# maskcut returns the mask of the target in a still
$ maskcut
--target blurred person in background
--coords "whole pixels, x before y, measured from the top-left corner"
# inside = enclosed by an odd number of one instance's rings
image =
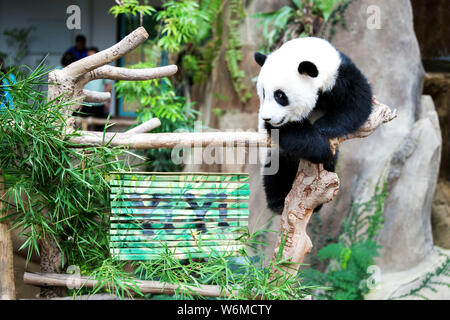
[[[88,51],[86,47],[86,37],[82,35],[78,35],[75,40],[75,46],[74,46],[65,52],[67,53],[71,53],[74,57],[75,55],[76,60],[79,60],[86,57],[88,55]]]
[[[74,62],[78,60],[77,59],[74,54],[68,51],[63,55],[63,56],[61,59],[61,66],[58,68],[60,69],[64,68]]]

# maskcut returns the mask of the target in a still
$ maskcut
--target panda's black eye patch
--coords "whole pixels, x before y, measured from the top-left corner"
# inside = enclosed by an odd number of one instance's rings
[[[289,103],[288,97],[286,95],[282,90],[278,90],[274,92],[274,97],[276,102],[282,106],[287,106]]]
[[[265,90],[263,88],[263,99],[265,99]]]

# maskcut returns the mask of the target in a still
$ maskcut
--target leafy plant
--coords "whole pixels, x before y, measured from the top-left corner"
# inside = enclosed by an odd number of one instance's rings
[[[423,292],[425,288],[435,293],[439,291],[435,287],[442,286],[450,288],[450,281],[445,282],[441,282],[435,281],[436,277],[450,277],[450,257],[446,256],[445,261],[434,270],[426,274],[424,278],[421,282],[417,287],[412,289],[408,292],[404,294],[390,298],[393,300],[405,298],[413,296],[420,298],[424,300],[428,300],[428,299],[424,292]],[[445,255],[444,253],[440,253],[440,255]]]
[[[322,28],[322,37],[326,38],[326,32],[329,31],[328,40],[332,40],[335,34],[335,28],[339,23],[343,28],[347,28],[347,23],[345,17],[345,13],[349,5],[356,0],[346,0],[341,2],[340,2],[332,12]]]
[[[156,43],[151,45],[157,52],[161,49],[170,53],[172,60],[179,61],[178,65],[182,66],[180,78],[184,86],[192,83],[197,84],[204,83],[210,75],[215,60],[223,43],[226,43],[226,58],[227,68],[232,80],[234,89],[242,101],[247,101],[250,97],[249,91],[243,82],[244,74],[238,65],[242,59],[241,46],[237,29],[238,22],[243,18],[243,0],[230,0],[231,16],[224,21],[223,16],[225,3],[220,0],[188,0],[184,1],[168,0],[162,6],[162,10],[157,13],[145,13],[143,16],[153,14],[159,22]],[[119,7],[117,13],[127,14],[128,8],[124,5]],[[229,26],[226,39],[222,38],[225,25]]]
[[[227,66],[231,76],[234,88],[243,104],[251,98],[251,94],[248,88],[244,82],[245,76],[244,71],[239,68],[239,63],[242,61],[243,57],[241,50],[242,45],[240,41],[240,36],[238,28],[240,19],[244,18],[245,14],[243,8],[242,0],[230,0],[230,14],[234,19],[229,20],[228,31],[228,45],[225,58],[227,63]]]
[[[192,42],[197,42],[201,39],[196,39],[199,33],[202,22],[205,23],[209,23],[209,17],[199,9],[199,4],[193,0],[180,1],[182,2],[173,1],[169,1],[163,4],[163,11],[160,11],[157,16],[158,20],[162,20],[164,23],[161,31],[163,36],[159,40],[158,45],[172,54],[179,51],[182,45]]]
[[[351,0],[292,0],[291,6],[282,6],[279,10],[272,12],[255,14],[251,17],[262,19],[259,24],[263,26],[264,47],[261,49],[266,52],[270,52],[286,41],[300,37],[313,36],[317,36],[324,25],[327,26],[330,18],[333,18],[332,25],[337,25],[339,18],[343,18],[343,13]]]
[[[367,279],[369,278],[368,268],[374,264],[374,259],[378,254],[378,250],[380,247],[376,242],[376,237],[383,224],[383,216],[384,204],[387,194],[387,186],[385,182],[379,181],[376,186],[374,194],[371,199],[365,202],[355,202],[352,207],[352,211],[349,218],[344,220],[342,224],[342,231],[337,243],[328,244],[317,253],[320,260],[329,262],[328,266],[325,272],[320,271],[316,269],[307,269],[302,273],[307,280],[313,283],[317,283],[330,289],[318,292],[318,299],[345,300],[351,300],[364,299],[364,295],[369,292]]]
[[[74,295],[83,294],[94,294],[106,286],[106,291],[121,297],[135,295],[142,296],[142,293],[136,285],[136,280],[150,280],[177,285],[176,295],[148,294],[144,297],[151,299],[184,299],[205,298],[195,292],[199,285],[207,284],[219,286],[221,292],[229,294],[227,299],[302,299],[318,286],[306,286],[298,276],[290,273],[280,267],[288,262],[278,259],[265,264],[263,255],[257,256],[251,256],[246,248],[241,250],[237,253],[225,252],[212,252],[207,259],[190,259],[181,260],[175,257],[166,244],[157,258],[147,261],[140,261],[132,263],[133,272],[124,272],[124,263],[113,259],[108,259],[91,273],[89,278],[98,280],[97,286],[93,289],[82,288],[73,292]],[[252,234],[248,233],[241,239],[242,243],[251,247],[262,244],[255,239],[264,233],[271,231],[262,229]],[[197,248],[202,251],[202,245]]]
[[[6,176],[6,196],[0,200],[5,202],[5,219],[11,219],[13,229],[17,229],[27,239],[21,249],[28,248],[28,259],[33,252],[39,253],[39,241],[49,238],[56,242],[69,264],[97,265],[107,254],[108,202],[109,187],[104,175],[110,171],[121,169],[123,165],[119,158],[124,155],[123,151],[109,146],[106,140],[103,146],[80,149],[69,140],[78,132],[65,133],[65,121],[62,114],[72,101],[47,101],[45,92],[37,87],[46,84],[44,80],[49,70],[41,63],[36,69],[22,72],[9,71],[16,73],[17,82],[6,85],[0,85],[0,93],[7,89],[12,98],[12,103],[0,111],[0,168]],[[9,77],[9,73],[2,76]]]
[[[139,0],[116,0],[117,5],[110,8],[109,12],[117,18],[120,14],[129,15],[135,16],[139,14],[140,19],[140,23],[141,27],[143,23],[143,18],[145,15],[149,15],[156,11],[152,6],[148,5],[148,1],[145,1],[146,4],[142,5],[140,4]]]
[[[16,51],[12,54],[13,58],[11,63],[15,65],[19,65],[22,60],[28,53],[29,44],[30,40],[30,36],[34,30],[35,31],[36,27],[32,26],[25,28],[17,28],[5,29],[3,33],[6,39],[8,45]],[[0,56],[6,58],[8,54],[4,53],[1,53]]]

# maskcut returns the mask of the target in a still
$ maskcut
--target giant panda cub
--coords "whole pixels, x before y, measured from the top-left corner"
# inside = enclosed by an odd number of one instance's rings
[[[372,109],[372,93],[370,85],[365,77],[348,57],[336,49],[327,41],[319,38],[310,37],[295,39],[287,42],[268,56],[255,52],[255,60],[261,67],[257,82],[257,89],[260,100],[259,121],[259,129],[279,129],[279,171],[273,175],[264,175],[264,185],[268,206],[273,211],[281,213],[284,206],[284,201],[291,188],[296,175],[300,159],[323,164],[326,171],[335,171],[336,158],[330,148],[329,139],[343,136],[355,132],[367,121]],[[266,163],[266,168],[272,164]]]

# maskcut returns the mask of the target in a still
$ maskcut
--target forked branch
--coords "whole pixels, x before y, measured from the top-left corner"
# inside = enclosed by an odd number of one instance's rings
[[[116,60],[135,49],[148,38],[148,34],[144,28],[140,27],[131,33],[118,43],[111,47],[100,52],[82,59],[73,63],[61,70],[54,70],[49,75],[49,81],[53,85],[49,85],[48,96],[49,101],[58,101],[63,99],[66,101],[74,101],[73,105],[64,112],[67,122],[67,130],[71,131],[74,121],[72,117],[73,111],[79,110],[80,106],[83,101],[90,102],[102,102],[109,99],[106,93],[88,91],[83,88],[89,81],[99,79],[124,80],[134,81],[139,80],[147,80],[170,76],[177,72],[177,66],[173,65],[156,68],[138,69],[130,69],[111,66],[107,64]]]

